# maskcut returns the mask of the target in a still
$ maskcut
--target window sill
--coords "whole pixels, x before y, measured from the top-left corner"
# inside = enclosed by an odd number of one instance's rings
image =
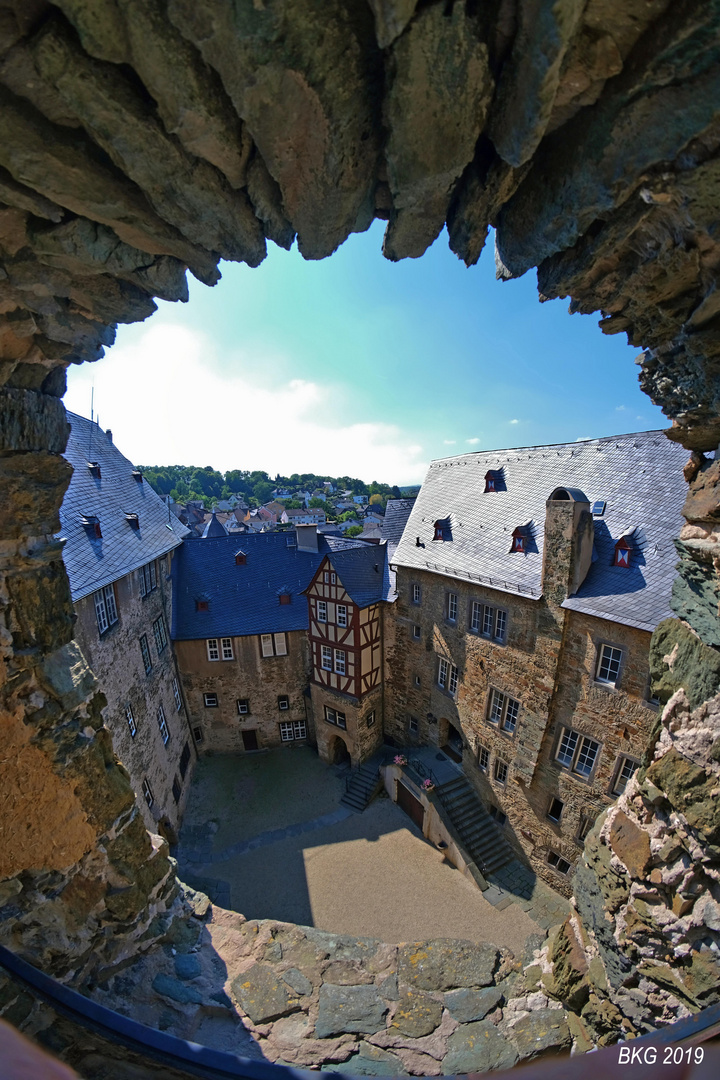
[[[596,688],[613,694],[618,692],[619,689],[616,683],[606,682],[595,678],[591,684]]]

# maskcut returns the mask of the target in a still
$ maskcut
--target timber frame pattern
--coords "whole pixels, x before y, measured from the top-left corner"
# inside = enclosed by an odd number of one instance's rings
[[[601,311],[604,333],[624,332],[640,348],[640,384],[673,422],[669,435],[691,451],[674,609],[680,618],[656,632],[651,658],[659,692],[670,704],[639,781],[622,799],[622,823],[615,812],[590,834],[577,890],[582,921],[611,969],[613,950],[647,962],[666,953],[665,931],[636,943],[623,936],[635,893],[618,891],[609,864],[685,798],[682,777],[692,761],[694,811],[682,804],[684,841],[693,861],[683,913],[720,881],[720,823],[709,795],[719,772],[718,619],[720,460],[707,457],[720,443],[720,330],[718,208],[720,197],[720,0],[516,0],[366,0],[0,0],[0,657],[0,714],[5,752],[0,763],[0,940],[52,974],[81,986],[153,944],[183,900],[163,841],[146,833],[101,715],[104,699],[73,640],[72,605],[56,533],[70,468],[62,456],[68,433],[62,401],[67,364],[97,360],[113,341],[116,323],[144,320],[156,309],[154,299],[187,300],[186,270],[213,285],[220,258],[259,264],[269,239],[313,259],[325,257],[378,216],[388,221],[383,251],[390,260],[420,256],[447,224],[451,248],[469,265],[476,261],[493,224],[499,276],[518,276],[537,264],[541,298],[570,297],[572,311]],[[565,964],[566,999],[594,1003],[601,1040],[619,1033],[628,971],[621,964],[588,990],[566,935],[555,960]],[[695,935],[683,973],[684,989],[697,1006],[711,1000],[698,973]],[[623,860],[633,883],[641,887],[656,853],[644,861]],[[611,927],[593,921],[598,888],[608,911],[622,914]],[[683,732],[710,731],[700,753]],[[654,888],[664,905],[666,881],[660,868]]]

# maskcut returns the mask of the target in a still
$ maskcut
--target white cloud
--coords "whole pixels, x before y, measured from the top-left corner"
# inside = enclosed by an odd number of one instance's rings
[[[454,445],[456,444],[456,440],[444,440],[444,445]]]
[[[344,387],[326,386],[303,379],[272,382],[273,357],[239,353],[234,357],[230,375],[218,375],[212,339],[197,331],[155,320],[130,343],[118,343],[100,363],[71,369],[65,403],[68,409],[88,416],[91,384],[95,386],[95,413],[103,427],[112,429],[115,443],[132,462],[145,465],[174,464],[210,465],[223,471],[233,468],[266,470],[272,477],[275,473],[310,472],[357,476],[362,479],[401,484],[421,482],[428,466],[421,459],[422,447],[396,425],[358,419],[344,423],[342,417],[352,412],[341,407]]]
[[[472,445],[480,444],[479,443],[481,438],[477,437],[472,437],[474,438],[469,438],[465,440],[467,444]]]
[[[517,419],[511,419],[508,424],[515,425],[519,424],[520,421]]]
[[[642,421],[644,420],[644,417],[640,415],[637,415],[635,420]]]
[[[626,406],[624,405],[620,405],[615,407],[615,411],[627,411]]]
[[[592,437],[588,436],[582,436],[584,437],[579,437],[575,440],[576,442],[585,441],[591,441]]]

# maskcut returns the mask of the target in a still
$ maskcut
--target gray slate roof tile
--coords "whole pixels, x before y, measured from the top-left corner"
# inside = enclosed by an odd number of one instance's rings
[[[238,636],[308,629],[308,605],[304,591],[327,554],[350,596],[361,608],[382,599],[388,591],[388,573],[385,545],[367,545],[358,540],[318,535],[318,553],[308,552],[288,545],[289,533],[273,532],[232,536],[187,539],[173,560],[173,640],[189,640],[220,636]],[[196,611],[196,600],[201,597],[209,601],[209,611]],[[246,564],[236,566],[235,555],[240,548],[246,555]],[[291,603],[280,605],[279,592],[290,592]]]
[[[581,588],[562,606],[606,619],[651,630],[670,613],[670,595],[677,557],[674,542],[683,523],[680,511],[687,493],[682,471],[688,452],[658,430],[579,442],[473,453],[432,462],[393,558],[393,564],[476,581],[500,591],[540,598],[546,500],[557,486],[580,488],[592,505],[598,499],[607,502],[604,516],[595,518],[595,548],[593,564]],[[629,569],[611,566],[616,540],[632,527],[638,527]],[[529,523],[532,540],[526,553],[510,553],[513,529]],[[484,475],[491,470],[502,470],[504,490],[485,493]],[[433,541],[435,520],[448,518],[447,540]]]
[[[66,540],[63,557],[70,582],[72,598],[75,602],[177,547],[189,531],[173,514],[145,480],[139,481],[132,476],[133,467],[97,424],[75,414],[67,413],[71,431],[64,457],[73,465],[74,472],[60,511],[61,529],[59,536]],[[97,516],[103,537],[97,540],[80,522],[83,515]],[[87,462],[99,462],[101,477],[97,480],[90,472]],[[132,528],[125,515],[138,514],[139,529]]]

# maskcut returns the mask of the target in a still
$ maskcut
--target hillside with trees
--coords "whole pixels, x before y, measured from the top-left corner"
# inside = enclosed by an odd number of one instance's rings
[[[191,500],[201,501],[210,507],[215,502],[235,496],[241,497],[251,506],[268,502],[277,488],[287,489],[291,495],[299,491],[313,492],[329,480],[338,491],[351,491],[353,495],[366,495],[370,503],[385,506],[387,499],[401,497],[400,487],[376,482],[367,484],[356,478],[345,476],[338,477],[308,473],[285,476],[279,474],[272,478],[264,471],[228,470],[225,474],[208,466],[142,466],[143,474],[156,492],[163,497],[169,495],[177,502],[185,503]],[[322,500],[318,500],[319,505],[323,506]],[[290,500],[281,500],[288,504]]]

